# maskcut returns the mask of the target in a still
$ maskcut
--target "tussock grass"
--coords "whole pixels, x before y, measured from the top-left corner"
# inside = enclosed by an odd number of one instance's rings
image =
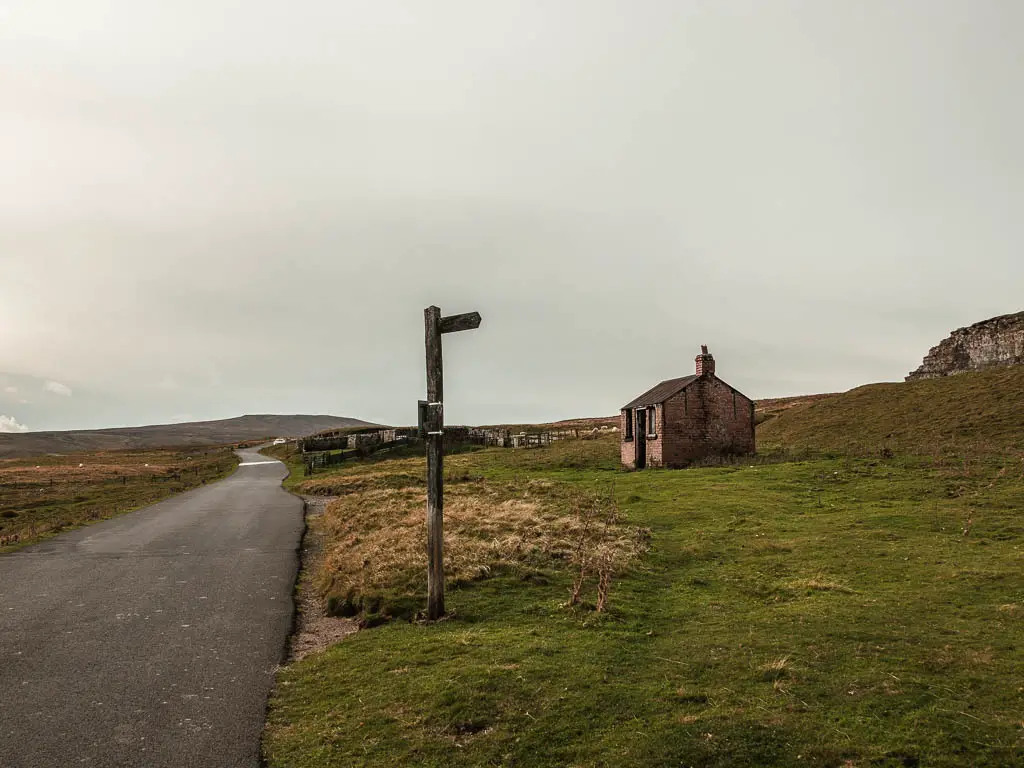
[[[790,658],[789,655],[778,657],[759,666],[760,679],[765,682],[772,682],[777,681],[789,675],[790,667]]]
[[[408,471],[398,467],[392,472],[372,471],[361,472],[357,474],[329,474],[303,481],[295,485],[295,490],[304,494],[326,496],[339,496],[357,494],[372,490],[419,487],[425,489],[425,478],[413,473],[417,462],[403,462],[409,466]]]
[[[795,580],[786,583],[787,587],[794,590],[810,591],[835,592],[850,594],[854,591],[842,584],[821,575],[815,577]]]
[[[550,569],[567,569],[580,561],[582,543],[588,559],[595,554],[618,570],[625,569],[646,547],[644,531],[615,523],[591,531],[578,511],[591,500],[578,492],[570,493],[549,481],[533,480],[519,485],[478,480],[447,485],[444,514],[446,579],[452,587],[506,572],[531,577]],[[339,496],[327,506],[322,523],[328,545],[318,578],[322,593],[333,611],[345,616],[363,612],[410,617],[425,591],[424,511],[427,497],[422,484],[399,464],[394,475],[374,471],[316,481],[313,486]]]

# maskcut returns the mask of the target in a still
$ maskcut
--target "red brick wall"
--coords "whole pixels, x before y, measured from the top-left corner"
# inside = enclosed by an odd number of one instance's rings
[[[683,467],[698,459],[715,454],[747,454],[755,452],[753,402],[712,375],[701,378],[679,394],[668,399],[657,411],[657,440],[648,439],[648,466]],[[625,466],[635,468],[635,441],[622,443],[622,461]],[[625,417],[620,416],[620,429],[625,429]]]

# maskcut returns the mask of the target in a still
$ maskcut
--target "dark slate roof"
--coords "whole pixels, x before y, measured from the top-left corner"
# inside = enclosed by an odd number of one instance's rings
[[[622,408],[629,409],[659,404],[681,391],[699,378],[696,374],[685,377],[667,380],[660,383],[631,402]]]

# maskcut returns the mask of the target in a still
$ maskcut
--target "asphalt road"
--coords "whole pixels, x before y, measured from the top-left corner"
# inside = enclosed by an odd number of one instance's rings
[[[279,487],[287,469],[256,453],[242,451],[242,464],[233,476],[130,514],[71,532],[12,554],[0,556],[0,767],[104,766],[250,768],[260,765],[259,740],[275,666],[281,661],[292,618],[292,597],[302,525],[302,502]]]

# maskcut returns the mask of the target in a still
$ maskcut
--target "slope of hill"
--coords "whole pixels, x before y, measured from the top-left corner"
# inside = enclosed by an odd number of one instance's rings
[[[555,422],[535,423],[508,423],[485,425],[478,427],[485,429],[507,429],[514,432],[521,431],[552,431],[578,429],[585,430],[604,427],[619,426],[619,416],[617,415],[602,417],[583,417],[563,420]]]
[[[0,433],[0,458],[58,453],[179,446],[216,445],[267,437],[308,435],[325,429],[358,426],[370,426],[369,422],[351,418],[326,415],[246,415],[228,419],[198,422],[108,429],[15,433]]]
[[[794,407],[812,402],[816,402],[837,396],[837,393],[824,393],[826,394],[805,395],[765,399],[756,401],[755,415],[757,425],[767,421]]]
[[[993,454],[1024,449],[1024,365],[935,379],[866,385],[835,396],[790,407],[758,427],[758,443],[765,446],[804,447],[871,453],[886,448],[914,453],[931,454],[942,451]]]

